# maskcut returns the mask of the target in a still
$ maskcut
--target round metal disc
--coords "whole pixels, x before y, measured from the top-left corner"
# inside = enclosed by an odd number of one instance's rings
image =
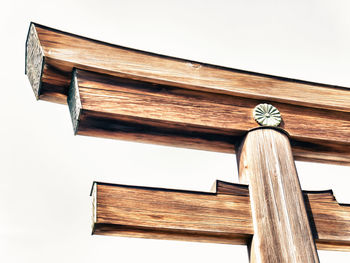
[[[265,126],[272,126],[276,127],[280,124],[282,119],[280,113],[277,108],[270,104],[263,103],[265,104],[260,104],[255,107],[253,113],[254,118],[260,125]]]

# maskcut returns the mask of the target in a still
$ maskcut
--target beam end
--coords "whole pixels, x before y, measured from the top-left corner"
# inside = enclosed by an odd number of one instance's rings
[[[43,70],[44,60],[45,59],[43,50],[39,40],[37,32],[34,24],[32,23],[30,26],[27,38],[26,45],[26,61],[25,72],[28,77],[34,93],[37,99],[39,99],[41,82],[41,78]]]
[[[68,92],[67,102],[68,104],[71,117],[73,126],[74,134],[76,134],[78,130],[80,114],[81,114],[82,106],[79,90],[77,76],[77,71],[75,68],[72,75],[72,80]]]

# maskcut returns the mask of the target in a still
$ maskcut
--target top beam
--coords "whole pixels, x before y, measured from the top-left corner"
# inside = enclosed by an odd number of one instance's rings
[[[350,165],[350,89],[266,75],[194,62],[121,47],[74,35],[32,23],[29,30],[26,46],[26,72],[37,98],[60,103],[67,103],[67,95],[76,93],[81,95],[68,98],[76,134],[123,139],[231,153],[235,151],[234,146],[248,131],[258,126],[252,116],[253,108],[258,104],[264,102],[272,103],[280,109],[283,121],[280,126],[290,135],[294,156],[299,160],[303,160]],[[77,111],[72,111],[76,105]],[[70,82],[77,79],[75,84]]]
[[[222,67],[135,50],[98,41],[67,33],[33,23],[30,26],[26,46],[26,70],[37,98],[65,104],[73,67],[125,78],[195,90],[231,95],[247,98],[274,101],[296,105],[350,112],[350,90],[342,87],[315,83],[239,70]]]

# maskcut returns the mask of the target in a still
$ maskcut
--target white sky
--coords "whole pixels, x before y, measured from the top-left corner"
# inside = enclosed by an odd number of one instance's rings
[[[235,156],[231,155],[93,138],[74,136],[67,107],[40,101],[36,102],[27,78],[24,74],[24,54],[25,40],[30,21],[89,37],[138,49],[230,67],[283,76],[350,87],[350,1],[190,1],[61,1],[4,1],[0,2],[1,41],[0,56],[1,87],[0,162],[0,205],[0,262],[151,262],[248,262],[246,248],[240,246],[100,236],[90,236],[91,213],[89,193],[93,180],[124,184],[207,191],[216,179],[238,182]],[[350,167],[332,166],[307,163],[296,163],[303,189],[318,190],[333,188],[338,200],[345,203],[350,203],[349,181],[350,177]],[[350,262],[350,253],[319,251],[321,262]]]

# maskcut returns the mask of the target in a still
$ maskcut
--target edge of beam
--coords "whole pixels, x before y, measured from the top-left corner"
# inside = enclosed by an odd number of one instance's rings
[[[25,73],[28,77],[34,93],[37,100],[39,99],[41,84],[41,79],[45,62],[44,52],[41,46],[39,38],[35,26],[35,24],[31,22],[29,27],[27,36],[26,40],[25,53]]]
[[[78,130],[79,125],[79,121],[82,109],[82,105],[79,92],[78,81],[76,73],[76,69],[73,70],[73,71],[71,83],[68,93],[67,100],[67,104],[68,104],[72,122],[74,134],[76,135]]]
[[[251,239],[251,235],[247,234],[239,234],[231,235],[223,233],[206,233],[202,231],[200,235],[195,231],[179,231],[175,229],[162,229],[158,228],[156,229],[144,227],[140,227],[121,225],[110,224],[100,223],[96,223],[93,228],[92,235],[98,234],[104,235],[104,232],[108,231],[108,235],[121,237],[138,238],[156,239],[165,240],[170,240],[191,242],[212,243],[226,244],[235,245],[247,245],[249,239]]]
[[[92,186],[90,190],[90,196],[94,195],[93,194],[94,189],[95,185],[102,185],[127,188],[136,189],[148,190],[155,191],[176,192],[181,193],[202,194],[205,195],[215,195],[218,193],[209,191],[210,192],[202,191],[189,190],[175,189],[168,188],[156,187],[142,186],[128,185],[112,183],[109,183],[97,181],[93,181]],[[236,184],[232,183],[233,185],[237,185],[240,186],[240,184]]]

